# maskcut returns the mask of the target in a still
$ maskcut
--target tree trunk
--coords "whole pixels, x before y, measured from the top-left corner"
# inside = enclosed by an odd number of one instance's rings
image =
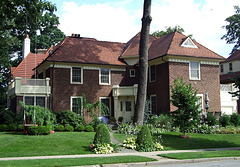
[[[136,109],[134,115],[134,122],[140,125],[143,125],[144,115],[145,104],[146,100],[147,90],[147,79],[148,73],[147,75],[148,69],[148,50],[149,38],[150,24],[152,19],[150,15],[151,7],[151,0],[144,0],[144,8],[142,21],[142,25],[140,41],[139,50],[139,76],[138,91],[137,96]]]

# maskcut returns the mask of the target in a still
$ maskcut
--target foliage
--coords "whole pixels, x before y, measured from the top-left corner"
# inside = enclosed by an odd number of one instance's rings
[[[17,126],[15,124],[11,124],[8,126],[8,130],[11,131],[16,131],[17,130]]]
[[[34,121],[34,120],[37,122],[35,123],[42,126],[45,125],[52,125],[56,122],[56,118],[54,114],[48,109],[38,106],[28,105],[24,105],[24,103],[22,102],[20,102],[20,107],[21,105],[22,110],[25,110],[25,113],[27,117],[28,120],[29,118],[29,121],[33,123]],[[35,120],[34,118],[34,111],[35,112]]]
[[[111,142],[110,137],[110,133],[106,125],[104,124],[102,124],[98,126],[96,130],[96,134],[95,135],[93,144],[110,144]]]
[[[65,127],[64,129],[64,125],[59,124],[55,125],[55,126],[54,130],[57,131],[64,131]]]
[[[195,125],[199,124],[200,121],[199,116],[200,112],[199,109],[199,105],[197,105],[198,98],[197,97],[197,91],[196,89],[192,87],[190,83],[186,84],[187,83],[183,81],[182,77],[181,79],[177,78],[179,79],[174,80],[174,85],[170,86],[172,94],[171,97],[171,101],[173,105],[177,107],[177,110],[172,113],[173,118],[175,126],[179,126],[181,133],[182,131],[185,136],[185,132],[190,128]]]
[[[32,135],[49,135],[51,132],[51,127],[49,126],[31,126],[27,127],[27,134]]]
[[[132,137],[128,137],[127,139],[123,141],[123,147],[126,148],[134,149],[135,151],[136,147],[136,138]]]
[[[75,127],[75,131],[80,131],[81,132],[85,130],[85,126],[83,125],[78,125]]]
[[[155,115],[150,118],[149,123],[153,125],[154,127],[168,130],[172,130],[172,127],[173,121],[171,117],[172,116],[170,116],[166,114],[160,114],[159,116]]]
[[[119,125],[118,128],[117,132],[119,133],[131,135],[136,135],[140,130],[141,128],[142,127],[136,124],[131,123],[127,124],[128,123],[123,123]]]
[[[227,18],[226,19],[227,25],[223,27],[227,30],[227,34],[226,34],[220,39],[225,39],[228,44],[235,44],[232,50],[232,53],[237,50],[238,47],[239,49],[240,43],[240,10],[239,6],[234,6],[235,12],[235,14]]]
[[[72,132],[74,131],[74,127],[70,125],[66,125],[65,130],[65,131]]]
[[[4,124],[0,124],[0,130],[1,132],[6,131],[10,130],[9,129],[8,125]]]
[[[94,132],[94,130],[93,126],[89,125],[88,124],[85,128],[85,131],[88,132]]]
[[[0,111],[0,124],[9,124],[7,125],[14,123],[15,123],[16,117],[15,113],[10,110],[4,110]]]
[[[20,125],[17,125],[17,131],[23,131],[24,130],[24,126],[22,124],[18,124]]]
[[[216,122],[216,117],[214,116],[212,112],[208,112],[207,115],[202,115],[203,122],[208,125],[211,126],[212,126],[216,125],[217,121]]]
[[[228,125],[230,125],[230,116],[228,115],[223,114],[219,119],[219,122],[221,126],[226,127]]]
[[[240,123],[240,115],[236,113],[233,113],[230,117],[230,121],[236,128]]]
[[[110,146],[112,145],[105,143],[101,143],[97,144],[92,144],[90,145],[90,149],[96,153],[97,154],[110,154],[114,151],[113,147]]]
[[[232,94],[233,97],[237,97],[239,101],[240,99],[240,75],[233,73],[229,73],[231,74],[235,77],[230,78],[233,82],[234,84],[233,85],[236,89],[236,91],[234,92],[227,92],[231,94]]]
[[[177,30],[178,31],[181,33],[184,33],[184,29],[178,25],[174,26],[176,27],[173,27],[169,26],[171,27],[166,27],[166,30],[165,31],[161,30],[163,31],[156,31],[151,34],[152,35],[156,37],[161,37],[165,35],[173,32]]]
[[[70,111],[54,111],[54,113],[56,116],[57,123],[60,124],[64,125],[68,124],[74,127],[75,127],[80,124],[84,124],[85,122],[83,116],[77,114],[77,113]]]

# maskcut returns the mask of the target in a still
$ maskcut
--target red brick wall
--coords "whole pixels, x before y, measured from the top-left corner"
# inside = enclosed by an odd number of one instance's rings
[[[215,65],[207,65],[201,64],[200,67],[201,80],[189,80],[189,64],[187,63],[180,63],[170,62],[169,65],[169,81],[170,85],[173,85],[174,80],[178,77],[183,77],[183,80],[188,82],[192,84],[192,86],[196,88],[198,90],[198,94],[203,94],[203,101],[205,98],[205,93],[208,92],[209,98],[210,99],[209,104],[210,107],[208,111],[211,112],[217,112],[221,111],[220,96],[220,87],[219,70],[219,66]],[[173,111],[176,109],[171,105],[170,110]],[[204,108],[205,106],[205,102],[203,102],[204,104]]]

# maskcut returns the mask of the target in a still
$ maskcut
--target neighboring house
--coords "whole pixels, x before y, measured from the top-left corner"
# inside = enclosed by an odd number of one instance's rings
[[[86,119],[90,118],[88,114],[83,112],[81,107],[78,102],[82,98],[82,94],[86,95],[87,100],[92,101],[100,101],[109,107],[109,112],[105,116],[114,116],[117,121],[119,117],[123,117],[125,122],[131,121],[134,114],[138,84],[138,64],[139,52],[140,32],[126,43],[98,41],[96,39],[79,37],[81,36],[74,33],[71,37],[67,37],[51,50],[46,58],[39,64],[35,68],[37,79],[49,80],[49,86],[45,85],[46,90],[51,89],[45,96],[45,104],[51,109],[56,111],[65,110],[71,110],[83,115]],[[219,62],[225,59],[193,40],[177,31],[161,37],[157,37],[149,36],[149,75],[147,93],[147,98],[151,100],[151,106],[152,114],[166,113],[177,109],[169,103],[171,94],[170,87],[178,77],[182,77],[184,81],[191,83],[198,91],[199,102],[203,111],[205,106],[204,99],[207,91],[210,99],[209,106],[210,104],[209,112],[217,113],[221,112],[220,95]],[[18,112],[18,107],[11,106],[18,106],[18,101],[26,99],[28,92],[25,93],[17,95],[13,93],[8,97],[11,99],[15,98],[14,102],[9,105]],[[14,87],[9,87],[13,90],[17,89]],[[15,77],[15,83],[19,79]],[[37,98],[37,94],[33,94]]]
[[[240,110],[240,104],[239,100],[237,103],[238,98],[236,97],[232,97],[232,95],[227,92],[233,92],[237,90],[233,85],[233,81],[230,79],[236,77],[231,73],[234,73],[238,75],[240,75],[240,50],[236,50],[233,54],[228,57],[226,61],[221,62],[220,67],[220,73],[221,93],[221,111],[226,114],[230,114],[238,112],[239,114]]]

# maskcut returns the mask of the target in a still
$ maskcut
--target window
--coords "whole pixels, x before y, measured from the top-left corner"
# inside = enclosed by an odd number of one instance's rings
[[[135,69],[130,69],[130,77],[135,77]]]
[[[198,102],[197,100],[197,105],[199,105],[199,109],[197,110],[202,111],[203,109],[203,94],[197,94]]]
[[[82,114],[81,110],[82,112],[82,97],[71,97],[71,111],[75,112],[76,113],[81,115]]]
[[[199,62],[190,62],[190,79],[197,80],[201,79],[200,78],[200,72],[199,68],[200,70]]]
[[[182,44],[181,46],[184,47],[194,48],[198,48],[190,38],[188,37]]]
[[[111,104],[110,98],[108,97],[101,97],[100,100],[100,102],[104,104],[103,107],[101,104],[101,108],[102,107],[104,108],[100,110],[103,110],[103,115],[101,114],[103,116],[110,116]]]
[[[156,95],[151,95],[150,98],[150,105],[152,106],[150,106],[152,114],[157,114],[157,106]]]
[[[123,101],[120,101],[120,111],[123,111]]]
[[[131,112],[132,110],[132,105],[131,101],[126,101],[126,110],[127,112]]]
[[[37,105],[41,107],[46,108],[46,97],[42,96],[26,96],[25,95],[24,100],[25,105],[32,105],[36,106]]]
[[[101,70],[100,68],[100,84],[102,84],[109,85],[110,83],[110,70],[106,68],[102,68]]]
[[[229,71],[232,71],[233,70],[232,63],[229,63]]]
[[[220,67],[220,72],[224,72],[224,68],[222,63]]]
[[[151,66],[150,67],[150,82],[155,82],[156,80],[156,67],[157,66],[153,65]]]
[[[80,67],[72,67],[71,72],[72,73],[71,76],[71,82],[74,83],[82,84],[82,68]]]

